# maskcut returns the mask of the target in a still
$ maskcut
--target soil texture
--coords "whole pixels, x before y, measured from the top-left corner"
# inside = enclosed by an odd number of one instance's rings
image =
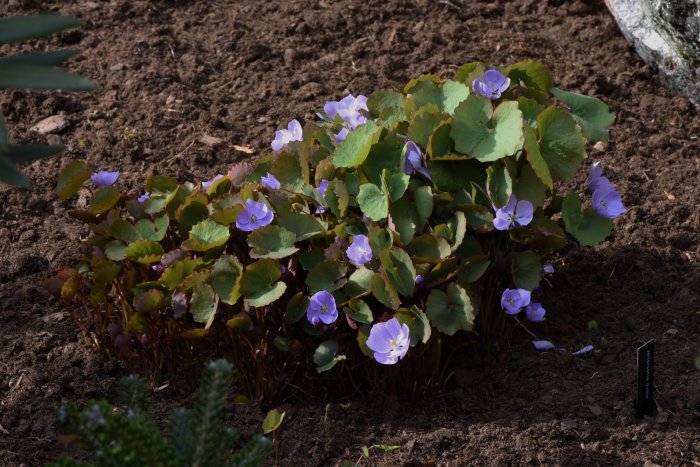
[[[517,333],[508,352],[488,357],[465,356],[443,390],[406,399],[387,397],[290,401],[279,408],[287,412],[270,465],[336,465],[346,460],[364,465],[700,465],[700,372],[692,364],[700,351],[700,114],[684,98],[674,95],[627,45],[602,0],[211,0],[207,1],[125,0],[5,0],[0,7],[0,16],[46,12],[76,15],[85,26],[47,41],[0,47],[0,57],[11,52],[71,47],[81,50],[68,66],[100,84],[100,93],[0,92],[0,106],[15,142],[64,144],[71,148],[63,155],[24,166],[34,185],[29,191],[0,185],[0,466],[41,466],[61,452],[52,423],[61,404],[114,397],[115,380],[125,373],[118,364],[105,361],[84,343],[69,314],[42,289],[41,280],[79,256],[79,242],[88,232],[65,213],[85,197],[59,202],[52,193],[59,169],[71,160],[85,159],[96,169],[119,170],[121,185],[140,193],[146,175],[161,174],[194,181],[210,179],[238,162],[266,152],[275,131],[293,118],[310,119],[323,103],[351,93],[362,94],[427,73],[450,76],[459,65],[474,60],[498,66],[532,58],[550,66],[558,87],[595,96],[608,103],[617,118],[608,144],[591,146],[586,166],[599,159],[629,210],[616,221],[615,234],[599,247],[572,249],[558,257],[544,303],[548,320],[531,328],[539,335],[571,350],[592,343],[597,350],[585,357],[535,352],[526,333]],[[639,421],[634,416],[635,347],[655,338],[658,416]],[[230,419],[246,437],[258,431],[267,407],[251,404],[231,408]],[[155,415],[165,421],[168,410],[191,401],[188,391],[173,384],[153,394]],[[61,114],[68,123],[59,133],[43,134],[30,130],[37,122]],[[373,447],[368,458],[361,458],[361,446],[398,445],[389,453]],[[584,191],[584,173],[575,183]]]

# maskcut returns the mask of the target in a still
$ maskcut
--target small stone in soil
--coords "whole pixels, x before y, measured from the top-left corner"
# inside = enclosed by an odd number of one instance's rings
[[[42,120],[29,129],[35,131],[41,134],[47,134],[60,132],[68,127],[69,123],[66,118],[62,115],[55,115]]]
[[[215,147],[223,143],[225,141],[221,138],[215,137],[205,134],[198,139],[198,142],[205,145],[209,147]]]

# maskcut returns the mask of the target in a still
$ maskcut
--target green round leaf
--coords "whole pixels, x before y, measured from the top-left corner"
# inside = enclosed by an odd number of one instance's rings
[[[209,328],[213,322],[218,306],[218,298],[216,298],[213,290],[208,284],[201,284],[194,288],[193,294],[190,303],[190,312],[193,316],[194,321],[200,323],[205,323],[205,329]]]
[[[339,347],[337,341],[333,340],[328,340],[321,343],[314,353],[313,358],[318,373],[321,373],[330,370],[338,361],[345,360],[345,355],[336,355]]]
[[[193,258],[184,258],[184,259],[176,261],[164,270],[159,280],[167,286],[169,290],[173,291],[191,274],[200,266],[202,265],[203,261],[201,258],[191,259]]]
[[[566,181],[571,181],[574,177],[582,162],[586,157],[585,146],[586,142],[575,120],[564,110],[554,106],[550,106],[541,113],[536,120],[539,134],[539,148],[542,156],[546,162],[553,177]]]
[[[90,200],[89,211],[94,214],[100,214],[105,212],[114,207],[121,197],[121,195],[117,187],[113,186],[107,186],[97,189]]]
[[[279,279],[282,273],[280,264],[276,261],[269,259],[262,259],[247,266],[244,271],[240,281],[241,293],[246,296],[252,296],[271,287],[273,283]]]
[[[272,286],[245,297],[244,301],[247,306],[256,307],[261,307],[269,305],[279,299],[285,292],[287,287],[285,283],[280,281]]]
[[[193,226],[189,233],[189,239],[183,242],[183,247],[193,251],[206,251],[225,244],[229,238],[230,233],[227,227],[208,219],[204,219]]]
[[[374,321],[373,317],[372,312],[368,305],[363,301],[359,299],[352,299],[348,304],[348,306],[343,309],[347,316],[351,319],[357,322],[365,324],[370,324]]]
[[[82,186],[84,182],[90,178],[90,171],[85,163],[81,161],[73,161],[66,165],[61,171],[58,178],[57,185],[54,191],[59,197],[62,200],[66,200],[78,192]]]
[[[116,240],[108,242],[105,248],[105,255],[110,259],[116,261],[120,261],[126,258],[126,245],[120,241]]]
[[[146,240],[137,240],[126,247],[125,253],[126,257],[137,261],[143,264],[151,264],[157,262],[159,262],[164,251],[161,245],[157,242]]]
[[[284,419],[285,412],[280,412],[276,409],[271,409],[267,414],[262,424],[263,434],[268,434],[278,429]]]
[[[505,74],[510,78],[512,82],[517,84],[521,81],[527,86],[545,92],[549,92],[553,84],[553,79],[550,71],[544,64],[533,61],[523,61],[509,66]]]
[[[164,293],[162,291],[155,289],[149,289],[137,294],[134,299],[133,306],[136,311],[145,313],[149,313],[159,309],[164,305],[165,299]]]
[[[433,289],[426,303],[426,312],[432,324],[442,333],[452,336],[459,330],[464,330],[469,331],[473,328],[474,320],[474,315],[471,301],[465,290],[455,283],[448,284],[447,294],[437,289]]]
[[[361,211],[369,218],[375,221],[379,221],[386,218],[388,215],[388,202],[387,195],[375,185],[371,183],[367,183],[360,186],[360,191],[357,198]]]
[[[344,262],[340,261],[336,261],[324,260],[312,268],[307,275],[305,282],[309,289],[310,294],[325,290],[325,291],[332,292],[344,286],[346,281],[340,280],[346,275],[347,269]]]
[[[350,297],[357,297],[369,293],[370,282],[374,272],[362,266],[361,266],[350,275],[347,283],[343,290],[344,293]]]
[[[240,280],[243,273],[243,266],[235,256],[231,255],[226,255],[219,258],[214,265],[211,277],[211,284],[213,289],[219,296],[222,302],[233,306],[241,296],[240,285]]]
[[[518,108],[517,102],[503,102],[493,111],[490,101],[480,96],[472,94],[455,109],[451,132],[457,151],[471,156],[482,162],[494,161],[506,156],[512,155],[523,147],[523,118],[522,113]]]
[[[287,304],[285,315],[286,322],[289,324],[293,324],[301,319],[306,315],[310,302],[308,296],[301,291],[290,298]]]
[[[513,262],[512,272],[514,281],[517,287],[520,288],[531,291],[539,285],[541,279],[542,265],[540,258],[534,253],[530,251],[525,251],[517,255]]]
[[[458,81],[446,80],[441,87],[441,99],[442,109],[447,113],[451,115],[460,103],[468,97],[469,93],[469,88],[464,84]]]
[[[370,120],[347,135],[345,139],[338,146],[332,157],[333,164],[337,167],[356,167],[362,164],[368,156],[370,149],[379,139],[382,129]]]
[[[597,98],[569,92],[556,88],[552,88],[551,92],[559,99],[570,107],[572,116],[580,126],[585,137],[590,140],[599,141],[608,141],[608,133],[610,125],[615,121],[615,117],[609,113],[609,107]]]
[[[311,215],[300,213],[289,213],[285,214],[281,214],[277,219],[278,224],[296,235],[296,242],[308,239],[325,232],[325,227],[318,219]]]
[[[252,258],[270,258],[274,259],[285,258],[295,253],[300,250],[293,246],[296,239],[296,234],[282,227],[274,225],[268,225],[251,232],[248,236],[248,243],[253,249],[250,254]]]

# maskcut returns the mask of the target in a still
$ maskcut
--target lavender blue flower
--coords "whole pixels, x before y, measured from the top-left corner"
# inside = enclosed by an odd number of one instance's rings
[[[94,173],[90,177],[92,182],[99,187],[104,187],[113,185],[116,182],[120,175],[119,171],[112,172],[101,170],[100,172]]]
[[[492,69],[487,71],[480,77],[475,79],[472,84],[472,88],[473,92],[487,98],[492,100],[499,99],[503,93],[507,90],[511,82],[509,78],[508,78],[497,70]]]
[[[307,309],[307,318],[310,323],[315,326],[320,322],[327,325],[331,324],[336,321],[338,314],[335,299],[332,294],[326,291],[319,291],[310,298],[310,303]]]
[[[209,189],[213,183],[222,178],[224,176],[221,174],[217,174],[213,179],[208,181],[202,182],[202,187],[205,191]]]
[[[529,304],[531,299],[531,292],[524,289],[512,289],[506,288],[502,295],[501,301],[501,305],[506,314],[510,314],[513,315],[519,313],[521,309]]]
[[[245,209],[239,213],[236,222],[236,227],[240,230],[250,232],[267,225],[271,223],[274,217],[273,213],[265,203],[261,202],[257,202],[251,199],[249,199],[244,202]]]
[[[532,203],[526,200],[522,200],[518,201],[515,195],[511,195],[506,205],[501,208],[496,210],[496,215],[493,222],[495,228],[502,231],[513,228],[517,225],[526,226],[532,221],[534,209]]]
[[[266,176],[261,177],[261,182],[267,189],[272,190],[276,190],[280,188],[281,186],[280,182],[269,172],[265,175]]]
[[[533,340],[532,342],[534,346],[537,350],[556,350],[556,346],[551,342],[547,340]]]
[[[545,263],[543,266],[543,272],[546,274],[553,274],[554,272],[554,266],[550,263]]]
[[[527,319],[533,322],[540,322],[545,320],[545,316],[546,312],[541,303],[536,302],[532,302],[525,307],[525,314]]]
[[[627,211],[626,210],[619,194],[614,188],[609,179],[603,176],[603,168],[599,161],[594,163],[590,170],[588,178],[588,186],[589,190],[592,194],[592,201],[593,209],[602,217],[609,219],[613,219]]]
[[[137,198],[138,203],[142,203],[150,199],[150,194],[149,192],[145,192],[145,193]]]
[[[361,95],[356,97],[351,94],[338,101],[328,101],[324,106],[324,111],[332,122],[338,115],[344,121],[351,126],[353,130],[362,124],[366,123],[367,119],[359,110],[368,111],[367,102],[367,96]]]
[[[317,188],[317,191],[322,195],[320,196],[324,197],[329,184],[328,180],[324,179],[322,179]]]
[[[357,266],[370,262],[373,256],[368,237],[364,235],[355,235],[352,242],[346,252],[348,259]]]
[[[335,134],[335,138],[337,143],[338,143],[342,142],[349,133],[350,131],[346,128],[342,128],[339,133]]]
[[[395,317],[385,322],[376,324],[372,326],[369,337],[366,342],[367,347],[374,351],[374,357],[377,362],[383,364],[395,364],[406,355],[410,344],[409,327],[405,324],[401,324]]]
[[[419,274],[417,274],[415,280],[415,282],[416,286],[420,286],[423,284],[424,280],[423,276]]]
[[[302,127],[299,121],[294,119],[289,122],[287,129],[280,129],[275,132],[275,137],[271,144],[273,151],[278,152],[282,150],[289,142],[296,141],[303,141],[303,132]]]
[[[581,355],[589,352],[593,350],[595,348],[591,345],[587,345],[577,351],[573,352],[572,351],[572,355]]]
[[[427,168],[424,167],[423,155],[421,149],[415,142],[408,140],[404,147],[405,154],[404,173],[407,175],[412,175],[416,172],[420,173],[428,179],[432,181],[431,175]]]
[[[593,193],[599,188],[607,187],[612,188],[612,185],[608,178],[603,176],[603,168],[599,161],[596,161],[592,166],[589,172],[588,181],[588,187],[590,192]]]
[[[614,219],[626,211],[619,194],[612,186],[603,186],[598,187],[593,193],[592,200],[593,209],[602,217],[609,219]]]
[[[323,197],[324,197],[329,184],[328,180],[324,179],[322,179],[317,188],[318,193]],[[324,213],[326,211],[326,207],[322,205],[316,207],[316,209],[315,214],[319,215]]]

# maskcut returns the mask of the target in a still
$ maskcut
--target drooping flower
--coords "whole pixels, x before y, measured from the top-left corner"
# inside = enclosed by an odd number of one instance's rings
[[[270,190],[276,190],[280,188],[281,186],[280,182],[279,182],[269,171],[265,176],[261,177],[261,182],[264,186]]]
[[[475,79],[472,84],[472,88],[473,92],[487,98],[492,100],[499,99],[503,93],[507,90],[510,84],[511,80],[497,70],[492,69],[485,72],[482,76]]]
[[[348,259],[356,265],[358,266],[370,262],[373,256],[368,237],[364,235],[355,235],[352,242],[346,252]]]
[[[519,313],[523,307],[527,306],[530,302],[531,296],[531,292],[524,289],[512,289],[506,288],[502,295],[501,301],[501,305],[506,314],[510,314],[513,315]]]
[[[517,200],[516,195],[511,195],[506,205],[496,210],[496,215],[493,221],[494,227],[498,230],[504,231],[513,228],[517,225],[526,226],[532,221],[534,209],[532,203],[526,200]]]
[[[423,155],[421,149],[415,142],[408,140],[404,147],[405,156],[404,171],[405,175],[412,175],[416,172],[420,173],[428,179],[432,181],[431,175],[427,168],[424,166]]]
[[[603,168],[599,161],[596,161],[592,166],[589,172],[588,181],[588,187],[590,192],[593,193],[599,188],[604,187],[612,187],[612,185],[608,178],[603,176]]]
[[[324,179],[322,179],[317,188],[317,191],[322,195],[320,196],[324,197],[329,184],[328,180]]]
[[[120,175],[119,171],[112,172],[101,170],[100,172],[94,173],[90,177],[92,182],[99,187],[104,187],[113,185],[116,182]]]
[[[626,210],[619,194],[614,188],[612,184],[608,178],[603,176],[603,168],[599,161],[594,163],[590,170],[588,178],[588,186],[589,190],[592,194],[592,201],[593,209],[602,217],[609,219],[613,219],[627,211]]]
[[[611,186],[600,186],[593,192],[592,201],[593,209],[602,217],[609,219],[614,219],[625,212],[627,211],[623,204],[619,193]]]
[[[222,174],[218,174],[211,180],[202,182],[202,187],[205,191],[209,189],[215,182],[223,177],[223,175]]]
[[[554,266],[550,263],[545,263],[543,266],[543,272],[546,274],[553,274],[554,272]]]
[[[317,187],[318,194],[319,193],[323,199],[323,197],[324,197],[329,184],[328,180],[324,179],[323,178]],[[319,205],[316,209],[315,214],[322,214],[325,212],[326,208],[324,205]]]
[[[145,192],[145,193],[137,198],[137,200],[139,203],[143,203],[149,199],[150,199],[150,194],[149,192]]]
[[[374,357],[377,362],[383,364],[394,364],[404,357],[408,350],[410,344],[409,327],[405,324],[401,324],[395,317],[385,322],[376,324],[372,326],[369,337],[366,342],[367,347],[374,351]]]
[[[278,152],[282,150],[289,142],[296,141],[303,141],[303,132],[302,127],[299,121],[294,119],[289,122],[287,129],[280,129],[275,132],[275,137],[271,144],[273,151]]]
[[[546,311],[541,303],[535,302],[530,302],[525,308],[525,314],[527,319],[533,322],[540,322],[545,320]]]
[[[326,291],[319,291],[313,295],[310,299],[309,307],[307,309],[307,319],[312,325],[316,325],[320,322],[327,325],[331,324],[336,321],[338,314],[335,299],[332,294]]]
[[[236,227],[241,230],[250,232],[267,225],[271,223],[274,217],[273,213],[267,205],[263,202],[257,202],[252,199],[249,199],[244,202],[245,209],[239,213],[236,222]]]
[[[595,348],[591,345],[587,345],[577,351],[573,352],[572,351],[572,355],[581,355],[589,352],[593,350]]]
[[[342,142],[349,133],[350,131],[346,128],[342,128],[339,133],[335,134],[335,138],[337,143],[338,143]]]
[[[367,102],[367,96],[361,95],[356,97],[351,94],[338,101],[328,101],[324,106],[324,111],[330,119],[330,121],[334,120],[339,115],[343,121],[350,125],[353,130],[366,122],[367,118],[359,111],[362,110],[368,111]]]
[[[556,346],[551,342],[547,340],[533,340],[532,342],[534,346],[537,350],[555,350]]]
[[[417,274],[415,280],[415,284],[416,286],[420,286],[423,284],[424,280],[423,276],[419,274]]]

